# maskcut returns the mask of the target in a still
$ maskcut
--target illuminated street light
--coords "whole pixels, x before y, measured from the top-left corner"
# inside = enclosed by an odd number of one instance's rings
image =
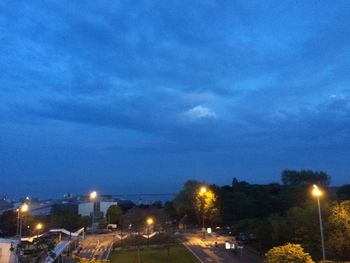
[[[153,223],[154,225],[154,221],[153,218],[149,218],[151,217],[147,218],[146,222],[147,224],[147,247],[149,247],[149,243],[150,233],[149,228]]]
[[[313,187],[312,191],[312,195],[316,197],[319,197],[323,195],[323,192],[319,189],[317,185],[314,184]]]
[[[207,192],[207,188],[204,186],[200,188],[200,193],[198,193],[202,196]]]
[[[29,209],[29,208],[28,204],[24,203],[20,208],[20,211],[23,213],[27,212]]]
[[[25,203],[23,203],[20,207],[16,209],[17,213],[17,234],[19,238],[20,241],[22,236],[23,215],[27,212],[29,211],[29,205]]]
[[[35,228],[37,231],[37,237],[38,237],[40,232],[43,228],[43,224],[41,223],[37,223],[35,227]]]
[[[205,186],[203,186],[200,188],[199,195],[201,198],[201,207],[202,221],[202,225],[203,239],[205,239],[205,228],[204,211],[204,201],[205,195],[207,192],[207,187]]]
[[[154,222],[152,218],[148,218],[147,221],[148,226],[149,225],[153,224],[153,222]]]
[[[94,224],[95,218],[95,210],[97,210],[96,205],[96,200],[98,195],[96,191],[92,191],[89,196],[91,201],[93,202],[92,220],[91,227],[91,232],[93,233]]]
[[[97,193],[98,192],[94,191],[90,193],[90,198],[91,200],[95,200],[97,196]]]
[[[319,217],[320,230],[321,240],[321,244],[323,260],[324,262],[326,259],[325,252],[324,237],[323,230],[322,217],[321,213],[320,198],[323,194],[323,192],[319,189],[317,185],[314,184],[312,190],[312,195],[317,198],[318,209]]]

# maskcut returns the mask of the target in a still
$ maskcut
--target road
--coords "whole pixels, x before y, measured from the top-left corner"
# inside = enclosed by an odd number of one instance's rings
[[[184,244],[188,248],[204,263],[259,263],[263,261],[259,256],[245,248],[241,250],[236,254],[229,250],[225,250],[225,241],[229,239],[228,237],[220,236],[208,236],[204,239],[202,238],[202,234],[199,232],[195,233],[188,233],[185,235],[187,240]],[[215,242],[217,242],[217,246],[215,246]]]
[[[86,258],[91,260],[93,258],[102,260],[104,259],[108,259],[111,247],[113,243],[114,237],[115,234],[110,233],[112,234],[102,234],[88,235],[85,239],[81,244],[77,254],[78,257]]]

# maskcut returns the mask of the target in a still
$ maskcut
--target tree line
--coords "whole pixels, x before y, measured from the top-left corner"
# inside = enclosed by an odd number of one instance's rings
[[[247,241],[249,245],[262,253],[266,253],[271,248],[285,244],[289,242],[299,244],[315,259],[321,259],[320,232],[316,199],[310,193],[313,184],[317,184],[324,193],[321,199],[322,212],[326,244],[326,250],[328,257],[337,260],[350,260],[350,185],[344,185],[340,187],[330,187],[331,178],[327,173],[308,170],[297,171],[291,170],[284,170],[281,174],[281,183],[259,184],[253,184],[233,178],[231,185],[220,186],[214,185],[207,186],[213,194],[205,212],[205,221],[207,226],[214,226],[228,227],[236,235],[243,233],[250,237]],[[180,221],[186,218],[187,223],[200,225],[202,217],[201,208],[196,201],[201,186],[206,184],[193,180],[189,180],[173,201],[166,204],[167,211],[175,218]]]

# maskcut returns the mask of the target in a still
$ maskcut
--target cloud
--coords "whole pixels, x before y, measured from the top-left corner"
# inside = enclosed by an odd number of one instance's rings
[[[337,174],[349,173],[350,140],[349,135],[350,119],[349,100],[350,30],[347,4],[343,2],[329,3],[310,0],[298,3],[282,1],[249,2],[245,1],[192,1],[188,3],[181,1],[93,1],[82,4],[72,1],[29,2],[4,0],[0,2],[0,148],[5,156],[18,160],[28,158],[19,154],[23,148],[35,159],[40,151],[39,146],[50,145],[50,151],[60,153],[54,145],[65,145],[65,150],[75,156],[78,136],[79,144],[92,149],[113,149],[113,155],[121,152],[120,159],[129,158],[128,166],[137,167],[151,174],[158,169],[159,158],[164,152],[176,156],[167,163],[173,168],[184,167],[179,173],[190,176],[203,173],[203,181],[207,172],[212,169],[213,175],[239,173],[244,176],[249,168],[252,174],[269,175],[284,165],[321,165],[328,160]],[[106,163],[111,153],[107,150],[100,159],[90,152],[86,159],[96,160],[96,166],[115,175],[114,160]],[[24,172],[14,163],[12,167],[3,168],[10,177],[13,170]],[[33,166],[32,177],[42,172],[39,161]],[[180,160],[185,152],[194,154],[186,162]],[[139,155],[147,160],[141,165],[135,165]],[[72,174],[75,167],[67,169],[67,175]],[[214,170],[216,165],[227,171]],[[302,155],[308,148],[312,154]],[[6,152],[15,149],[12,156]],[[317,157],[311,152],[317,148]],[[67,161],[62,154],[62,162]]]
[[[209,108],[199,105],[190,109],[184,113],[184,115],[191,119],[195,119],[193,120],[200,119],[214,118],[217,116],[215,112],[214,112],[210,109]]]

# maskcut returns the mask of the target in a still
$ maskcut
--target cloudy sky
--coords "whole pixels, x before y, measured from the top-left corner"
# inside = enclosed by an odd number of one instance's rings
[[[151,193],[176,192],[187,179],[192,178],[211,183],[230,184],[232,177],[258,183],[279,181],[281,171],[285,168],[323,170],[331,174],[334,185],[350,182],[350,1],[214,1],[204,0],[178,1],[21,1],[3,0],[0,5],[0,194],[19,195],[58,196],[65,192],[82,193],[95,189],[105,193]]]

